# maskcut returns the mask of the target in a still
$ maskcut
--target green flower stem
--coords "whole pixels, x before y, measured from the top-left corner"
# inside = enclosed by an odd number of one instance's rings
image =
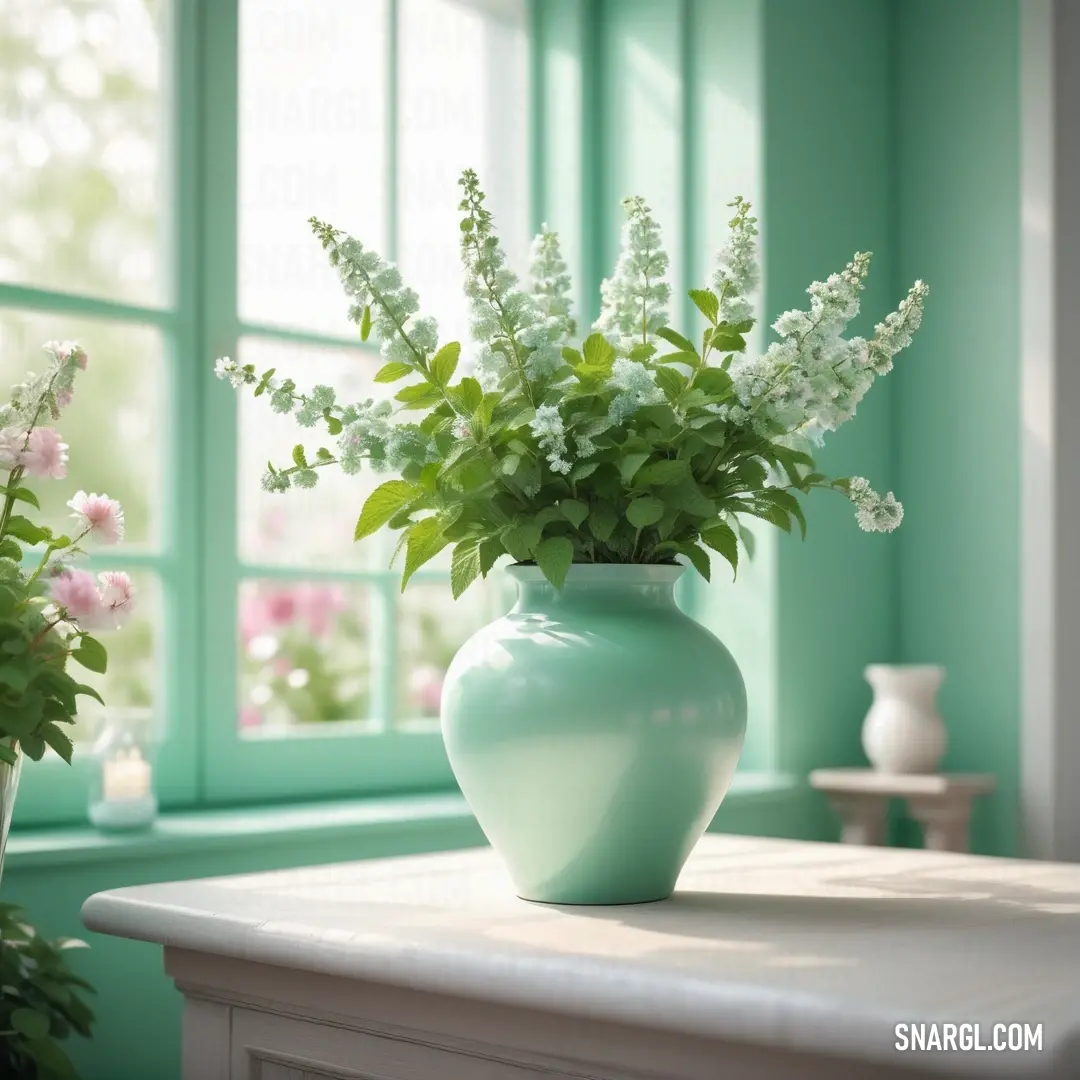
[[[499,322],[503,329],[512,354],[512,360],[518,375],[520,385],[531,405],[535,407],[536,403],[532,387],[527,375],[524,358],[521,353],[521,347],[515,336],[515,331],[507,318],[505,310],[496,292],[493,279],[489,273],[481,269],[481,278],[487,291],[490,304],[497,313]],[[478,267],[483,267],[484,263],[481,252],[479,231],[478,227],[480,204],[474,192],[467,192],[470,219],[475,223],[465,239],[474,249]]]
[[[14,495],[12,493],[19,485],[25,470],[20,466],[16,466],[9,474],[6,487],[8,491],[0,519],[0,540],[6,535],[6,531],[15,501]]]
[[[0,521],[0,540],[6,535],[6,529],[10,519],[15,500],[12,492],[18,487],[25,472],[23,466],[17,466],[9,474],[7,486],[8,491]],[[24,452],[28,445],[30,436],[36,426],[46,399],[51,392],[59,373],[57,372],[51,378],[48,385],[36,404],[34,415],[26,434],[23,447]]]

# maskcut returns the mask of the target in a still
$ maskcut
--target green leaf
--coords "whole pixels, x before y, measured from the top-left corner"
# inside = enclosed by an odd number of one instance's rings
[[[665,508],[664,503],[659,499],[652,496],[646,495],[633,500],[629,505],[626,511],[626,516],[632,525],[639,529],[656,523],[663,516]]]
[[[0,543],[0,558],[5,558],[10,559],[16,562],[21,562],[23,554],[21,549],[15,540],[9,537],[5,537]]]
[[[104,646],[93,637],[83,634],[78,647],[71,652],[71,658],[87,669],[99,674],[104,674],[107,669],[107,654]]]
[[[601,333],[593,333],[588,336],[583,344],[582,351],[585,364],[590,367],[603,369],[610,374],[616,355],[613,347]]]
[[[739,536],[747,553],[747,557],[753,561],[756,547],[756,541],[753,533],[745,526],[740,522],[737,523]]]
[[[537,564],[547,579],[556,589],[561,590],[573,560],[574,546],[571,540],[565,537],[551,537],[544,540],[537,546],[535,555]]]
[[[532,522],[519,522],[508,527],[501,534],[502,543],[505,549],[516,562],[527,562],[533,558],[535,550],[541,539],[542,533],[542,526]]]
[[[806,520],[801,506],[797,498],[788,491],[777,488],[767,488],[761,493],[762,497],[766,498],[788,513],[798,521],[802,538],[805,539],[806,533]]]
[[[427,517],[414,524],[406,530],[407,540],[406,555],[401,587],[403,592],[413,573],[440,552],[449,542],[443,534],[443,527],[438,517]]]
[[[483,395],[473,414],[474,422],[485,428],[491,421],[496,407],[501,403],[502,397],[501,393],[493,391]]]
[[[336,436],[342,433],[343,427],[342,421],[338,418],[330,414],[329,410],[324,411],[324,418],[327,424],[328,431],[331,436]]]
[[[456,400],[469,415],[473,414],[483,401],[484,393],[480,383],[474,378],[466,376],[459,382],[458,386],[454,388]]]
[[[46,745],[43,738],[39,735],[31,733],[19,737],[19,744],[22,749],[31,760],[38,761],[43,757],[45,751]]]
[[[727,524],[720,522],[702,532],[701,539],[711,548],[725,557],[732,566],[735,575],[737,575],[738,563],[738,543],[735,533]]]
[[[711,397],[725,394],[731,389],[732,379],[728,373],[718,368],[706,367],[696,373],[694,380],[694,387],[702,390]]]
[[[689,297],[706,318],[713,324],[717,322],[719,311],[719,301],[715,293],[709,289],[692,289],[687,292]]]
[[[497,538],[488,538],[481,541],[479,546],[480,566],[481,573],[485,578],[498,559],[505,551],[503,544]]]
[[[474,537],[460,541],[455,547],[452,554],[450,575],[453,596],[456,600],[481,573],[481,557],[479,543]]]
[[[426,408],[442,401],[442,394],[440,390],[427,381],[403,388],[395,394],[395,399],[401,402],[408,408]]]
[[[646,361],[654,356],[657,351],[656,346],[650,342],[638,342],[629,351],[629,359],[636,361]]]
[[[40,505],[36,495],[31,489],[21,486],[13,489],[0,487],[0,494],[6,495],[11,497],[16,501],[20,501],[25,502],[40,510]]]
[[[716,512],[716,508],[713,503],[702,491],[695,481],[691,479],[678,484],[667,487],[664,493],[665,500],[668,504],[695,516],[702,517],[712,517]]]
[[[568,478],[572,484],[587,478],[598,468],[600,463],[595,461],[588,461],[586,462],[580,462],[573,467]]]
[[[29,681],[29,676],[24,667],[8,664],[0,665],[0,687],[8,687],[20,694],[25,690]]]
[[[74,1067],[64,1050],[53,1039],[46,1038],[27,1042],[27,1049],[37,1064],[37,1076],[43,1080],[62,1080],[75,1077]]]
[[[5,743],[0,743],[0,761],[4,762],[9,765],[13,766],[17,764],[18,758],[16,752],[9,746]]]
[[[684,364],[695,368],[700,362],[700,356],[695,352],[682,350],[675,352],[666,354],[656,357],[654,363],[662,365],[677,363]]]
[[[612,504],[605,502],[600,502],[593,505],[588,521],[590,530],[595,538],[603,543],[609,540],[619,521],[619,516]]]
[[[640,469],[633,477],[633,483],[635,487],[659,486],[677,483],[689,477],[690,473],[690,463],[684,459],[660,460],[647,464]]]
[[[664,392],[669,401],[676,401],[680,395],[685,389],[688,383],[687,377],[679,371],[671,367],[663,366],[656,368],[654,372],[657,384]]]
[[[45,741],[66,763],[70,764],[73,752],[73,742],[66,733],[54,723],[50,722],[44,725],[41,733]]]
[[[374,381],[380,383],[391,383],[399,379],[414,373],[415,369],[408,364],[401,362],[390,362],[381,367],[374,377]]]
[[[569,347],[563,347],[561,351],[562,358],[572,367],[576,368],[584,363],[584,359],[581,353],[574,349]]]
[[[536,415],[536,411],[534,407],[530,406],[523,409],[510,420],[506,425],[508,430],[515,430],[530,424]]]
[[[291,457],[294,463],[298,468],[305,469],[308,467],[304,448],[302,444],[296,444],[293,448]]]
[[[744,487],[749,491],[756,492],[763,488],[768,475],[768,471],[761,461],[755,458],[743,460],[736,470],[736,474]]]
[[[354,533],[354,540],[357,541],[375,532],[390,520],[393,516],[416,500],[422,493],[419,489],[405,481],[399,480],[392,480],[384,483],[377,488],[368,496],[358,520]]]
[[[742,334],[738,333],[727,327],[721,326],[713,330],[709,339],[710,347],[718,352],[725,353],[742,352],[746,346],[746,341]]]
[[[461,350],[460,342],[452,341],[443,346],[435,355],[430,364],[431,377],[439,386],[446,387],[452,378],[456,370]]]
[[[699,361],[700,359],[694,346],[689,340],[669,327],[664,327],[657,330],[657,335],[667,341],[681,351],[688,353],[693,357],[695,361]]]
[[[634,476],[639,469],[643,466],[650,456],[650,452],[635,452],[627,454],[619,464],[619,470],[624,483],[629,484],[633,481]]]
[[[35,525],[26,517],[19,515],[14,515],[8,521],[6,531],[10,535],[30,545],[35,545],[49,538],[51,534],[49,530]]]
[[[48,1016],[33,1009],[23,1007],[14,1009],[9,1018],[9,1022],[13,1028],[25,1037],[32,1040],[44,1039],[49,1034],[50,1024]]]
[[[791,533],[791,522],[789,512],[772,502],[757,502],[750,505],[748,512],[779,527],[784,531]]]
[[[708,582],[711,578],[711,566],[708,554],[695,543],[686,543],[679,545],[679,551],[686,556],[697,571]]]
[[[588,515],[589,511],[588,505],[582,500],[572,499],[564,499],[559,502],[559,506],[565,518],[576,528],[580,527]]]
[[[372,321],[370,305],[365,305],[361,318],[360,329],[360,336],[362,341],[366,342],[370,335]]]
[[[504,475],[512,476],[517,470],[521,463],[521,459],[520,455],[513,453],[509,453],[502,459],[500,468]]]

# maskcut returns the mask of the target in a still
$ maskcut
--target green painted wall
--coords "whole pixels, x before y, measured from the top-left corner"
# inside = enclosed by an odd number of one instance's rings
[[[933,288],[918,341],[894,375],[897,401],[896,485],[907,511],[899,537],[899,659],[941,662],[949,669],[940,700],[951,738],[946,768],[997,773],[1001,791],[977,809],[973,842],[980,851],[1015,853],[1018,835],[1020,478],[1019,259],[1020,230],[1019,7],[1017,0],[905,0],[896,8],[896,156],[898,268],[902,280],[921,275]]]
[[[876,255],[855,331],[865,333],[901,299],[893,269],[890,5],[884,0],[833,0],[829,3],[771,0],[765,5],[765,114],[764,133],[766,310],[773,315],[806,304],[806,285],[842,268],[857,249]],[[832,493],[818,492],[809,500],[807,540],[780,536],[776,594],[779,649],[777,692],[778,753],[782,768],[804,772],[814,766],[860,762],[859,729],[870,699],[861,671],[868,662],[893,659],[898,643],[892,596],[899,536],[866,535],[857,528],[849,503]],[[828,437],[817,461],[829,475],[862,475],[885,491],[894,485],[892,450],[896,435],[891,377],[876,383],[850,423]]]

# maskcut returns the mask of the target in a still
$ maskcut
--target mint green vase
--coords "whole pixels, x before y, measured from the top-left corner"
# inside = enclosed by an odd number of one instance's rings
[[[626,904],[661,900],[671,895],[682,866],[727,793],[740,753],[747,720],[744,682],[732,656],[716,637],[680,611],[673,596],[680,565],[573,565],[561,593],[548,583],[536,566],[510,566],[519,591],[511,612],[473,635],[454,657],[442,691],[442,728],[450,763],[481,828],[506,864],[519,895],[526,900],[565,904]]]

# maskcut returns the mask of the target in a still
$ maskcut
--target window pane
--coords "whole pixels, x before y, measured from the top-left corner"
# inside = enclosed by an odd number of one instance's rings
[[[239,303],[242,320],[353,336],[346,314],[348,305],[306,220],[313,214],[347,230],[385,254],[385,140],[386,0],[240,0]]]
[[[0,6],[0,280],[151,304],[162,300],[162,150],[164,134],[161,79],[163,26],[167,8],[166,0],[6,0]]]
[[[299,428],[293,417],[272,413],[266,395],[257,399],[249,392],[239,395],[239,543],[241,560],[253,564],[345,568],[386,568],[396,540],[383,531],[356,544],[352,538],[356,520],[368,494],[391,476],[366,469],[354,476],[344,475],[335,465],[319,470],[318,487],[308,490],[292,489],[283,494],[265,493],[259,485],[268,461],[281,466],[290,465],[289,448],[302,441],[311,456],[320,445],[334,451],[334,441],[323,425],[310,429]],[[397,387],[372,382],[381,363],[377,355],[359,350],[315,348],[249,338],[240,341],[239,362],[254,364],[259,373],[274,366],[281,377],[292,376],[303,392],[320,383],[334,386],[342,403],[390,396]]]
[[[520,0],[400,0],[399,120],[400,188],[400,261],[407,283],[419,293],[422,311],[438,319],[441,341],[460,340],[469,355],[467,309],[463,298],[459,254],[458,174],[468,166],[478,172],[510,264],[520,274],[526,269],[529,235],[528,174],[528,63],[525,4]]]
[[[42,372],[47,359],[40,346],[47,340],[76,340],[87,350],[88,368],[77,376],[73,401],[55,424],[70,449],[65,479],[29,479],[29,484],[41,500],[43,521],[58,532],[69,531],[71,510],[65,504],[78,489],[107,494],[121,501],[125,514],[125,545],[154,546],[159,542],[163,420],[162,390],[164,373],[163,344],[159,333],[151,328],[116,322],[0,309],[0,397],[6,402],[11,386],[23,381],[28,371]]]
[[[108,650],[107,674],[100,675],[72,665],[72,672],[77,670],[79,680],[97,689],[106,703],[104,707],[89,698],[79,697],[79,717],[72,737],[78,740],[91,740],[96,736],[100,722],[110,709],[145,710],[147,720],[162,733],[166,718],[162,715],[160,633],[163,619],[161,585],[157,575],[147,571],[130,571],[136,591],[136,606],[130,618],[120,629],[94,631]]]
[[[495,569],[486,581],[475,582],[457,601],[453,599],[448,581],[411,581],[397,604],[398,677],[396,717],[398,724],[406,726],[422,719],[434,720],[438,717],[442,684],[449,664],[459,647],[478,629],[509,611],[513,603],[513,584],[507,575]]]
[[[367,586],[323,581],[251,580],[241,584],[239,596],[239,686],[238,723],[241,735],[249,737],[281,736],[304,731],[309,734],[315,726],[369,720],[376,707],[374,685],[377,681],[372,632],[372,597]]]

